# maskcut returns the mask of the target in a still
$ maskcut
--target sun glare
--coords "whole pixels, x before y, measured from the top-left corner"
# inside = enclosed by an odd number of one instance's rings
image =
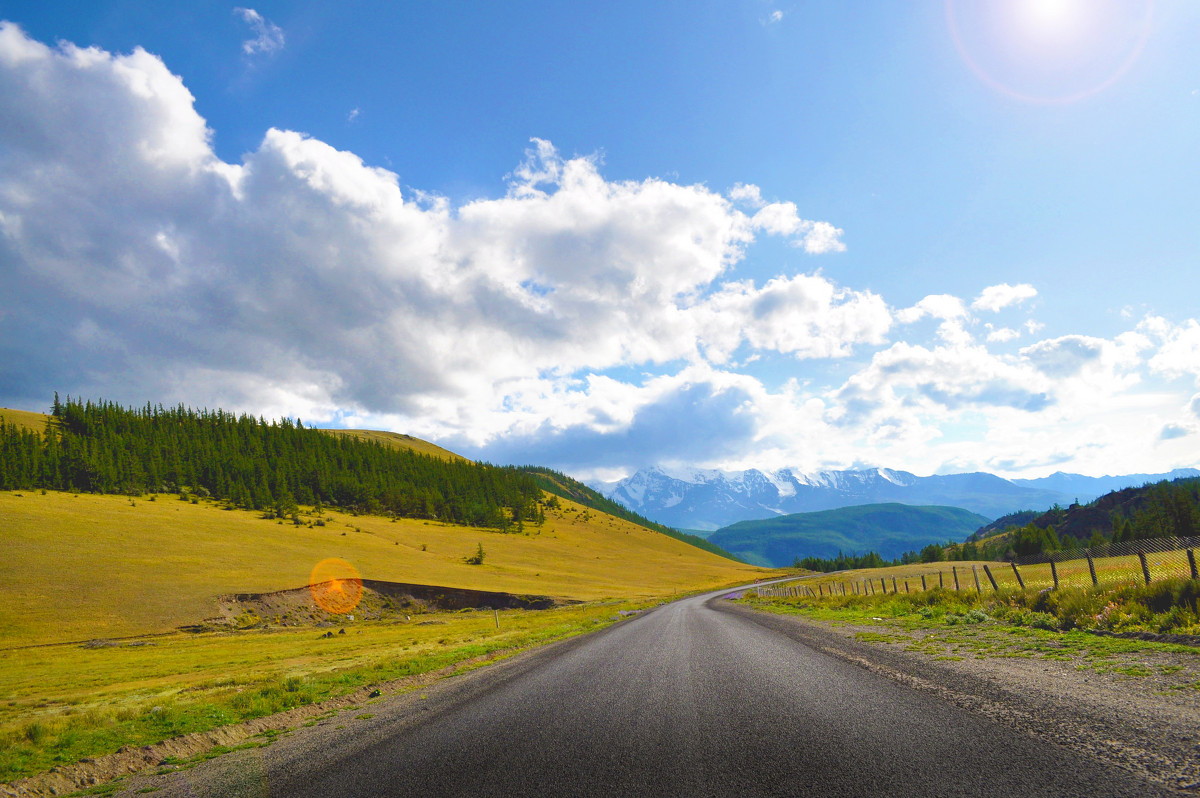
[[[1058,34],[1078,24],[1086,12],[1086,5],[1080,0],[1022,0],[1016,4],[1016,13],[1023,23],[1033,31],[1039,33],[1051,33]]]
[[[1039,103],[1062,103],[1076,101],[1103,91],[1125,75],[1140,56],[1151,30],[1153,0],[945,0],[946,18],[953,43],[967,66],[985,83],[1004,94],[1020,100]]]

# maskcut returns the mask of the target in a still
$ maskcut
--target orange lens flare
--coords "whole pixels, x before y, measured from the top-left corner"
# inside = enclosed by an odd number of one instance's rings
[[[339,558],[331,558],[320,561],[313,569],[309,581],[310,592],[315,603],[325,611],[335,614],[346,614],[353,610],[361,599],[363,590],[361,577],[353,565]]]

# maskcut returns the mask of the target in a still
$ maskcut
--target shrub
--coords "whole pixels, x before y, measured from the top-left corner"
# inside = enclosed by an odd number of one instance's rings
[[[31,743],[35,745],[39,745],[45,740],[48,735],[48,728],[39,722],[33,722],[26,726],[23,733],[25,738]]]

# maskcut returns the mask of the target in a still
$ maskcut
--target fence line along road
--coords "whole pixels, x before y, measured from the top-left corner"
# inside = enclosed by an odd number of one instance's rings
[[[899,566],[880,576],[863,575],[851,581],[834,575],[805,579],[806,583],[758,587],[757,593],[765,597],[859,595],[920,591],[936,588],[982,592],[986,590],[1106,586],[1127,583],[1149,584],[1153,581],[1174,578],[1199,579],[1196,550],[1200,548],[1200,537],[1143,539],[1091,548],[1080,548],[1027,555],[1008,562],[970,563],[945,562]]]

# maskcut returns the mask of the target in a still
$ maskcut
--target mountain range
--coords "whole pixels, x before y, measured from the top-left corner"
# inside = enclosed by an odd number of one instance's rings
[[[615,483],[593,482],[591,486],[609,498],[650,519],[675,528],[707,532],[741,521],[867,504],[892,502],[911,505],[937,505],[959,507],[990,519],[1023,509],[1040,509],[1089,501],[1110,491],[1165,479],[1200,476],[1200,469],[1176,469],[1168,473],[1094,477],[1059,472],[1043,478],[1010,480],[985,472],[938,475],[919,477],[909,472],[884,468],[837,470],[806,473],[794,469],[729,471],[709,470],[667,470],[655,467],[641,470]]]
[[[882,503],[857,506],[734,523],[717,531],[708,539],[747,562],[768,567],[786,567],[802,557],[835,558],[839,553],[858,554],[873,551],[890,560],[908,551],[917,551],[932,542],[961,541],[988,521],[984,517],[956,507],[916,506],[897,503]]]

